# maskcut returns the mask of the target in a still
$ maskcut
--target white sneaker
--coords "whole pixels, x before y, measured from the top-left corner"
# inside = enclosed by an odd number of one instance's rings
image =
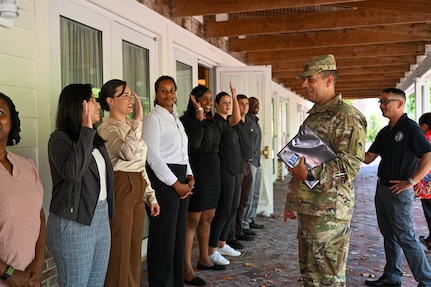
[[[241,254],[241,252],[237,250],[236,250],[227,244],[225,244],[222,248],[218,248],[218,252],[222,255],[229,256],[240,256]]]
[[[214,251],[213,254],[210,255],[209,258],[214,264],[221,265],[229,265],[230,263],[231,262],[224,257],[217,251]]]

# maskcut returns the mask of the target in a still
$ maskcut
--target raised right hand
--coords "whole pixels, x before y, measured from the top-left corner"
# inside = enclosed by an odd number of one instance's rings
[[[84,100],[82,103],[82,126],[93,128],[93,124],[91,114],[92,116],[95,112],[95,105],[91,104]]]
[[[135,110],[135,120],[140,121],[143,119],[143,109],[142,104],[138,96],[135,92],[132,92],[133,98],[134,96]]]

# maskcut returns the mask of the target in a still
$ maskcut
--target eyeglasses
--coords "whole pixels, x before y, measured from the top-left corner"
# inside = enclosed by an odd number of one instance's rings
[[[379,105],[386,105],[393,101],[401,101],[398,99],[381,99],[378,101]]]
[[[133,97],[131,92],[130,94],[128,93],[125,93],[121,94],[115,97],[118,98],[128,99]]]

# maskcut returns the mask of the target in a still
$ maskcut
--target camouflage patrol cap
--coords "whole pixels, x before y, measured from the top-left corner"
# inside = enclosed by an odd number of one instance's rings
[[[307,77],[322,72],[320,71],[337,70],[336,66],[336,62],[334,56],[331,54],[326,54],[328,55],[323,55],[314,57],[309,61],[307,61],[304,65],[303,72],[299,75],[297,77],[298,79]]]

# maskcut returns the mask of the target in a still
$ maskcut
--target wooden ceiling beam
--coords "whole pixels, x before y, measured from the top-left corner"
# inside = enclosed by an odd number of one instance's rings
[[[385,82],[399,82],[401,78],[399,73],[389,73],[385,75],[373,74],[371,76],[363,74],[357,75],[341,75],[338,79],[337,83],[337,87],[340,85],[362,86],[365,83],[369,84],[378,85]],[[275,78],[279,81],[287,82],[291,86],[296,86],[301,87],[302,83],[302,79],[290,78]]]
[[[397,82],[388,82],[386,83],[382,83],[382,85],[374,85],[350,87],[336,87],[336,92],[344,94],[345,93],[349,92],[354,91],[359,94],[365,94],[369,93],[370,90],[373,90],[375,95],[378,97],[381,93],[382,89],[393,87],[396,87]],[[288,83],[282,83],[283,86],[295,91],[298,94],[305,94],[304,89],[301,87],[295,86],[291,86],[290,87]]]
[[[338,85],[337,83],[336,90],[337,91],[341,92],[343,91],[360,90],[364,91],[370,89],[375,89],[380,91],[385,88],[392,87],[396,87],[396,86],[399,82],[399,80],[389,80],[387,81],[383,81],[377,84],[361,85],[349,85],[351,86],[343,85]],[[304,93],[304,89],[299,85],[292,83],[288,81],[279,81],[284,87],[288,87],[298,92],[299,93]]]
[[[372,89],[368,90],[360,89],[358,90],[340,91],[341,94],[343,99],[354,99],[373,98],[379,98],[381,94],[381,90],[379,89]],[[303,91],[299,91],[288,87],[287,88],[291,90],[300,96],[305,98],[304,95]]]
[[[395,72],[389,71],[388,72],[379,74],[375,74],[369,75],[371,74],[355,75],[347,75],[339,74],[339,80],[346,81],[352,80],[357,81],[361,81],[363,82],[368,81],[371,79],[379,80],[383,81],[393,79],[399,81],[400,78],[405,75],[400,76],[399,72]]]
[[[375,67],[372,69],[366,67],[356,68],[348,68],[338,67],[338,71],[339,75],[344,75],[342,76],[351,75],[357,75],[364,74],[369,75],[376,74],[389,73],[387,72],[394,73],[399,73],[399,78],[404,77],[404,72],[410,69],[410,65],[399,65],[395,66],[385,66]],[[293,79],[302,72],[302,69],[297,71],[277,71],[271,73],[274,78],[291,78]]]
[[[344,81],[342,82],[337,82],[336,86],[336,90],[342,91],[343,90],[366,90],[370,88],[374,88],[378,87],[379,90],[389,87],[393,87],[397,85],[396,84],[400,82],[400,78],[396,78],[380,79],[379,81],[373,80],[373,76],[368,76],[364,81],[360,82],[357,81],[353,82]],[[302,81],[293,79],[277,79],[277,83],[278,82],[282,84],[291,88],[302,92],[304,90],[302,87]]]
[[[338,67],[345,67],[343,68],[352,67],[365,67],[386,66],[404,64],[409,65],[416,61],[416,57],[412,55],[406,55],[408,56],[389,57],[391,56],[373,57],[368,57],[358,58],[360,57],[337,59],[336,61]],[[301,61],[279,62],[271,63],[266,61],[266,64],[272,66],[272,71],[295,71],[302,70],[305,61],[299,60]]]
[[[365,28],[361,28],[361,30],[365,33],[369,30],[373,30],[385,32],[388,32],[396,34],[401,34],[414,35],[420,37],[425,37],[429,39],[431,39],[431,24],[425,23],[415,23],[413,24],[405,24],[395,25],[377,26]]]
[[[373,86],[374,87],[378,87],[380,90],[384,88],[390,87],[394,87],[399,83],[401,78],[397,77],[398,78],[384,79],[383,79],[377,82],[375,81],[369,81],[371,82],[367,84],[365,79],[363,83],[355,84],[351,84],[347,82],[339,83],[337,81],[336,89],[340,89],[342,87],[346,89],[350,89],[353,87],[361,87],[365,85]],[[274,79],[275,82],[280,83],[284,83],[288,86],[290,87],[294,87],[296,89],[303,90],[302,86],[302,82],[295,82],[299,80],[291,79],[292,78],[288,79]],[[367,79],[369,80],[373,77],[369,76]]]
[[[427,14],[385,10],[365,9],[356,9],[347,11],[345,10],[321,13],[309,13],[287,16],[278,16],[255,18],[240,19],[205,23],[205,36],[210,38],[213,37],[229,37],[265,34],[290,33],[330,30],[388,25],[418,23],[425,23],[431,21],[431,14]]]
[[[376,9],[395,10],[404,12],[419,13],[426,13],[431,14],[431,2],[427,0],[399,0],[395,1],[391,0],[371,0],[369,1],[364,1],[360,3],[348,3],[344,6],[348,6],[358,8],[371,8]]]
[[[268,62],[282,62],[292,60],[308,60],[313,56],[331,53],[335,55],[336,60],[344,58],[390,56],[413,55],[422,55],[425,53],[424,42],[412,42],[410,43],[397,43],[381,45],[362,45],[347,47],[341,47],[300,49],[279,51],[275,52],[247,52],[247,63],[250,64]]]
[[[321,5],[348,5],[351,3],[360,2],[365,0],[352,0],[348,1],[344,0],[300,0],[302,1],[294,0],[245,0],[241,1],[235,0],[170,0],[170,11],[172,17],[194,16],[199,15],[212,15],[226,13],[236,13],[278,9],[293,8]]]
[[[308,49],[316,47],[337,47],[344,46],[367,45],[383,44],[405,42],[428,41],[431,43],[430,37],[420,37],[413,35],[402,34],[371,30],[363,31],[356,29],[349,29],[341,31],[315,32],[296,34],[288,34],[267,36],[255,37],[249,37],[242,39],[230,39],[230,50],[235,52],[244,51],[266,51],[296,49]]]

